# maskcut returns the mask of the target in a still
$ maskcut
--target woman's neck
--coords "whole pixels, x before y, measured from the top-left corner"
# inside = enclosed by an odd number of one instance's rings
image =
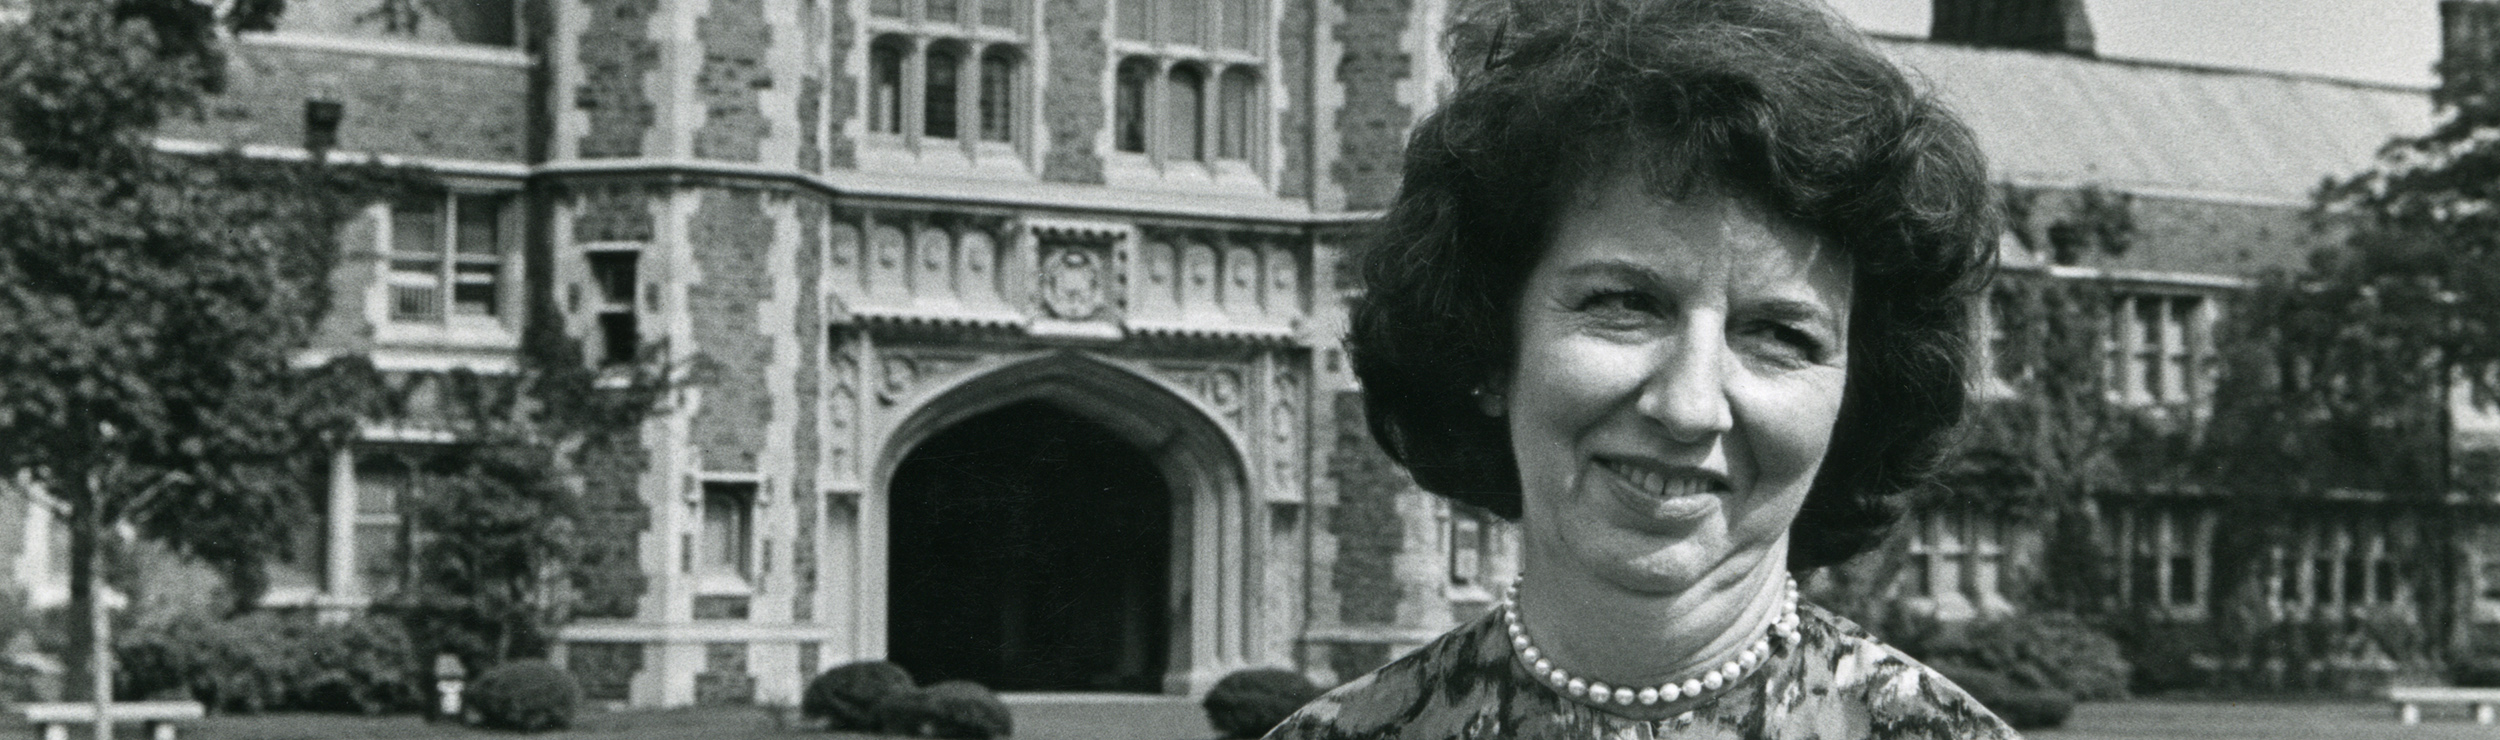
[[[1783,542],[1753,562],[1729,562],[1679,593],[1640,594],[1606,582],[1584,569],[1540,565],[1557,562],[1529,552],[1517,604],[1533,641],[1555,665],[1575,675],[1616,685],[1646,685],[1690,676],[1706,667],[1719,665],[1764,635],[1775,619],[1787,585]]]

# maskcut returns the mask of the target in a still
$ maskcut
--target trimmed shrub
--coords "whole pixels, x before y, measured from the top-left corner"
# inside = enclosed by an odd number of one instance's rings
[[[1282,669],[1249,669],[1230,673],[1216,683],[1202,701],[1210,725],[1228,740],[1248,740],[1261,737],[1305,704],[1320,695],[1321,690],[1299,673]]]
[[[2043,613],[2017,616],[1976,624],[1959,636],[1931,641],[1922,659],[1999,673],[2024,688],[2056,690],[2078,699],[2092,700],[2124,698],[2132,668],[2115,640],[2069,613]]]
[[[2016,729],[2035,729],[2061,726],[2072,713],[2074,702],[2073,696],[2059,690],[2027,688],[2001,673],[1949,663],[1940,663],[1929,666]]]
[[[256,613],[230,620],[185,615],[127,632],[117,643],[117,696],[127,699],[190,697],[217,711],[247,713],[271,710],[347,711],[370,714],[418,706],[422,696],[405,632],[394,620],[368,617],[333,625],[266,613]]]
[[[285,707],[288,677],[303,673],[303,654],[289,634],[300,630],[273,614],[255,613],[229,621],[187,616],[130,632],[117,641],[117,694],[131,699],[186,695],[215,711],[249,713]]]
[[[577,710],[580,694],[578,684],[570,673],[543,660],[523,660],[502,664],[486,671],[469,684],[464,694],[464,704],[483,726],[527,732],[536,732],[569,727]]]
[[[2500,687],[2500,656],[2482,654],[2460,659],[2449,665],[2449,679],[2455,685],[2461,687],[2490,688]]]
[[[988,689],[974,682],[957,680],[941,682],[925,688],[891,694],[880,700],[874,711],[880,731],[888,734],[954,740],[991,740],[1012,735],[1012,719],[1008,708]]]
[[[901,666],[885,661],[861,661],[834,667],[820,674],[810,681],[802,698],[802,716],[813,719],[825,719],[830,730],[875,731],[878,727],[875,710],[879,702],[888,696],[915,690],[911,676]]]
[[[291,709],[372,714],[416,708],[424,704],[423,679],[417,672],[408,634],[398,621],[368,617],[336,624],[315,625],[297,636],[297,649],[302,650],[303,660],[288,680],[288,704]]]

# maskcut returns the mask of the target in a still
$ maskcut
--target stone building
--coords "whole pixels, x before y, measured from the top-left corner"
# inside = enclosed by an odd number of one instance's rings
[[[601,363],[625,363],[652,347],[716,370],[640,431],[640,451],[586,482],[604,554],[638,564],[643,578],[583,598],[557,652],[596,700],[643,705],[795,701],[807,675],[840,662],[890,656],[924,678],[971,678],[1005,690],[1193,693],[1238,667],[1294,666],[1323,679],[1351,677],[1487,608],[1518,558],[1508,525],[1418,492],[1371,447],[1340,347],[1348,288],[1338,259],[1393,193],[1404,133],[1449,84],[1438,36],[1450,7],[1427,0],[295,0],[277,31],[235,37],[231,91],[162,135],[164,148],[303,158],[310,143],[430,167],[449,184],[434,196],[375,204],[351,229],[334,312],[312,357],[361,352],[413,395],[447,371],[511,372],[529,326],[558,326]],[[2079,3],[1939,0],[1937,40],[1879,40],[1968,116],[2007,183],[2064,196],[2090,189],[2130,194],[2146,246],[2108,265],[2051,265],[2009,233],[2006,256],[2016,269],[2114,278],[2140,289],[2145,323],[2124,327],[2125,361],[2170,368],[2133,394],[2195,393],[2202,333],[2249,270],[2298,259],[2306,192],[2324,174],[2355,171],[2387,137],[2428,126],[2427,91],[2311,77],[2096,59]],[[350,614],[391,589],[407,533],[397,502],[425,494],[425,449],[444,434],[415,419],[373,423],[360,446],[336,459],[312,559],[280,576],[271,604]],[[2022,558],[2019,535],[1940,511],[1913,524],[1917,577],[1899,594],[1948,619],[2008,611],[1995,583]],[[2190,585],[2162,592],[2201,599],[2194,549],[2216,522],[2192,510],[2152,507],[2136,525]],[[22,537],[20,575],[43,582],[46,537]],[[38,506],[20,532],[48,527]]]

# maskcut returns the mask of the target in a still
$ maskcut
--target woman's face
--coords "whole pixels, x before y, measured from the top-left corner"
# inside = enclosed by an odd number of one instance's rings
[[[1506,413],[1523,486],[1527,555],[1540,566],[1590,574],[1635,593],[1683,592],[1717,571],[1733,578],[1786,548],[1786,534],[1826,453],[1843,394],[1852,284],[1847,258],[1808,230],[1745,201],[1702,189],[1681,203],[1651,196],[1638,176],[1617,173],[1567,201],[1522,294],[1516,319],[1517,353],[1496,412]]]

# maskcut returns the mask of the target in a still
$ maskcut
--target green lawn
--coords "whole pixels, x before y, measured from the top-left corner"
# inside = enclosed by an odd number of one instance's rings
[[[2081,705],[2066,728],[2028,733],[2037,740],[2369,740],[2474,738],[2480,740],[2500,739],[2500,727],[2476,725],[2462,707],[2425,707],[2424,724],[2408,727],[2399,724],[2389,703],[2340,698],[2317,700],[2176,701],[2141,700]]]
[[[2028,733],[2037,740],[2362,740],[2500,738],[2500,727],[2474,725],[2461,707],[2427,709],[2424,724],[2407,728],[2396,723],[2392,709],[2382,702],[2336,698],[2323,700],[2174,701],[2142,700],[2082,705],[2067,728]],[[871,736],[826,733],[784,726],[768,711],[756,708],[712,708],[688,710],[589,712],[573,730],[530,736],[428,723],[406,716],[374,718],[291,714],[211,717],[188,728],[182,737],[198,740],[462,740],[473,738],[552,740],[773,740],[871,740]],[[1017,740],[1203,740],[1213,736],[1187,700],[1047,699],[1010,698],[1016,710]]]

